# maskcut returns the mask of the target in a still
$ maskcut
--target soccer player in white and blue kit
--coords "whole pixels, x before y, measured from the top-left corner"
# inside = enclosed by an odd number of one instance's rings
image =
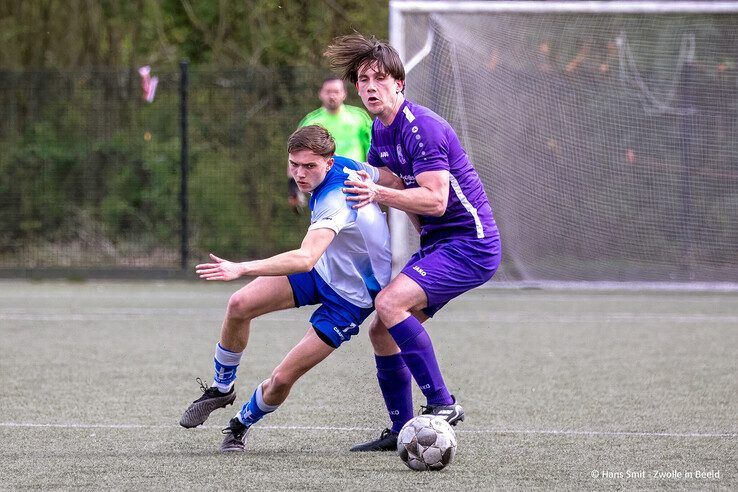
[[[381,169],[388,169],[404,181],[404,189],[393,189],[368,179],[348,180],[344,190],[357,208],[379,203],[407,212],[420,232],[420,248],[376,299],[377,316],[368,331],[375,353],[378,380],[392,424],[377,439],[355,446],[351,451],[383,451],[396,449],[397,435],[403,424],[413,416],[410,374],[428,401],[423,412],[443,416],[452,426],[464,419],[464,411],[447,389],[430,339],[422,324],[452,299],[490,280],[499,266],[501,254],[499,232],[482,182],[452,127],[443,118],[427,108],[404,99],[405,71],[397,51],[388,44],[356,33],[336,39],[325,53],[333,67],[339,69],[343,78],[354,84],[368,112],[374,117],[368,163]]]
[[[323,127],[311,125],[298,129],[289,138],[288,146],[290,171],[301,191],[310,193],[311,223],[299,249],[283,253],[267,259],[236,263],[211,255],[212,262],[198,265],[195,269],[201,278],[212,281],[229,281],[246,275],[258,277],[231,296],[219,341],[215,348],[213,385],[208,387],[202,383],[204,394],[190,405],[181,418],[180,424],[188,429],[202,424],[214,410],[230,405],[236,398],[234,387],[236,372],[248,340],[251,320],[268,312],[306,305],[320,304],[310,319],[311,328],[264,382],[255,389],[250,399],[230,421],[220,451],[244,451],[249,428],[285,401],[293,385],[299,378],[359,331],[359,326],[374,309],[373,299],[389,281],[391,274],[389,235],[385,215],[376,204],[356,210],[348,203],[342,189],[346,180],[361,179],[356,172],[368,173],[375,181],[385,172],[340,156],[334,156],[335,142]]]

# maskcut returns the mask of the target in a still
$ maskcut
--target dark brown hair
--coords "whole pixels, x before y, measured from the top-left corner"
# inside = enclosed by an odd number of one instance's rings
[[[398,52],[386,42],[377,40],[374,36],[367,38],[359,33],[355,33],[335,38],[324,53],[333,68],[338,71],[341,77],[353,84],[357,82],[359,69],[366,64],[376,62],[379,69],[385,72],[397,80],[405,81],[405,71]]]
[[[332,157],[335,152],[335,143],[333,138],[325,128],[317,125],[308,125],[298,129],[288,138],[288,154],[300,150],[309,150],[318,155],[325,158]]]

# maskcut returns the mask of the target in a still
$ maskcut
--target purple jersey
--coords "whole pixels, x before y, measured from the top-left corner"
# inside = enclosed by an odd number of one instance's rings
[[[422,172],[445,170],[450,172],[450,185],[448,203],[445,213],[439,217],[420,215],[421,233],[421,244],[428,244],[448,237],[494,238],[499,235],[491,207],[480,179],[453,129],[443,118],[426,108],[405,100],[391,125],[387,127],[377,118],[373,121],[372,140],[367,162],[376,167],[387,167],[404,181],[406,188],[417,188],[416,176]]]

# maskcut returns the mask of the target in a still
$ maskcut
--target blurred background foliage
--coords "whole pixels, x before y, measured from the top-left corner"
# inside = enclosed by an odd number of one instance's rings
[[[178,267],[180,263],[180,82],[179,61],[189,59],[189,264],[194,264],[211,252],[233,259],[261,257],[298,246],[308,222],[307,211],[297,216],[287,205],[286,139],[304,115],[319,106],[316,92],[329,71],[321,54],[333,37],[355,30],[387,39],[388,3],[353,0],[276,1],[110,0],[3,0],[0,7],[0,267]],[[598,207],[601,197],[622,189],[618,214],[634,218],[618,222],[614,232],[624,237],[637,227],[656,225],[643,234],[649,240],[627,246],[645,257],[674,243],[676,237],[704,235],[710,247],[699,249],[712,265],[734,263],[736,239],[734,223],[738,113],[738,33],[735,16],[703,16],[693,18],[633,16],[600,18],[563,15],[554,21],[514,24],[513,19],[501,19],[496,29],[480,17],[478,31],[452,30],[474,45],[468,67],[489,67],[487,75],[463,77],[470,90],[464,96],[483,130],[492,114],[511,132],[479,139],[495,155],[479,159],[481,175],[496,188],[491,200],[520,187],[524,171],[529,168],[535,187],[557,186],[553,197],[543,188],[552,218],[567,218],[588,232],[581,210],[588,202]],[[676,107],[694,110],[694,117],[649,111],[638,98],[639,91],[624,76],[616,44],[618,33],[627,32],[637,70],[651,86],[672,94]],[[666,216],[684,214],[685,173],[678,164],[697,152],[709,166],[698,169],[699,191],[688,208],[705,211],[703,221],[685,223],[689,234],[660,226]],[[427,70],[431,97],[425,103],[455,123],[457,108],[448,85],[459,81],[427,62],[413,74],[415,84]],[[537,259],[551,253],[551,264],[562,264],[564,238],[557,229],[553,238],[538,233],[522,242]],[[538,199],[501,210],[501,223],[521,224],[525,219],[542,217]],[[675,72],[681,31],[696,38],[696,58],[687,71]],[[138,67],[149,64],[160,81],[153,104],[143,101]],[[668,191],[669,201],[632,193],[644,186]],[[593,164],[594,179],[584,182],[576,162]],[[486,35],[496,39],[485,58],[478,55]],[[417,22],[409,30],[420,29],[418,50],[426,38],[425,24]],[[511,182],[495,173],[509,164]],[[569,258],[578,259],[584,243],[578,242]],[[362,106],[352,89],[348,103]],[[554,172],[542,180],[544,164]],[[613,242],[613,258],[623,251]],[[605,235],[592,234],[588,238],[599,242]]]
[[[32,68],[74,69],[84,67],[134,67],[145,64],[164,66],[186,58],[194,64],[221,67],[252,65],[273,66],[296,65],[323,66],[322,53],[327,43],[334,37],[354,29],[383,38],[387,36],[388,2],[369,2],[358,0],[246,0],[242,1],[224,0],[127,0],[4,0],[0,5],[0,68],[21,70]]]
[[[294,1],[86,0],[8,0],[0,3],[0,189],[0,267],[108,267],[176,267],[179,263],[180,204],[179,61],[189,59],[189,209],[191,264],[210,252],[241,259],[270,254],[299,245],[308,221],[307,212],[297,216],[287,205],[286,140],[304,114],[318,107],[317,90],[329,72],[321,53],[333,37],[356,30],[386,39],[388,4],[355,0]],[[138,67],[149,64],[160,82],[152,104],[142,101]],[[361,104],[353,94],[351,103]]]

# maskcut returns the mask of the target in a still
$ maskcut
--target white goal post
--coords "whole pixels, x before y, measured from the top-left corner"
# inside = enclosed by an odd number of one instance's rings
[[[732,49],[732,32],[738,32],[738,1],[389,1],[389,39],[406,65],[408,97],[432,109],[451,122],[489,191],[503,239],[503,265],[493,283],[557,286],[601,285],[606,287],[738,290],[738,171],[729,163],[738,161],[738,146],[724,136],[738,131],[738,103],[711,92],[717,82],[733,98],[732,84],[738,87],[738,49]],[[417,247],[418,239],[404,213],[390,209],[394,274],[398,272]],[[707,127],[717,120],[722,126],[714,131]]]

